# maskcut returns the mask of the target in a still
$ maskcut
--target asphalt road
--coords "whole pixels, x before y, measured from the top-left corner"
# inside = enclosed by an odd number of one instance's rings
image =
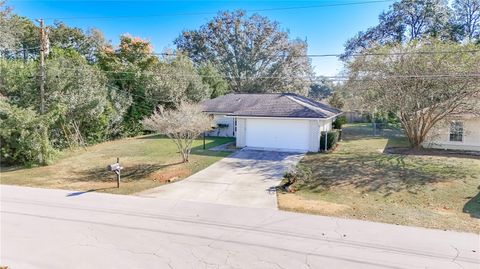
[[[272,209],[239,207],[204,203],[141,197],[91,193],[82,194],[68,191],[15,187],[2,185],[0,189],[1,199],[1,237],[0,264],[13,269],[46,268],[276,268],[480,268],[479,250],[480,236],[475,234],[426,229],[292,213]]]
[[[272,151],[263,151],[242,149],[183,180],[148,190],[138,194],[142,196],[220,204],[248,207],[266,208],[277,209],[277,202],[275,188],[282,180],[285,171],[296,165],[304,154]]]

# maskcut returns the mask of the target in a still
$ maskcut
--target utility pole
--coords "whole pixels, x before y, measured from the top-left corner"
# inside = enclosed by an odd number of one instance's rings
[[[40,95],[40,115],[45,115],[45,55],[48,50],[48,41],[47,37],[44,23],[43,19],[37,19],[40,25],[40,33],[39,46],[40,50],[39,61],[39,72],[38,79]],[[46,165],[48,152],[48,130],[45,124],[42,124],[41,129],[41,136],[42,140],[41,145],[40,164]]]

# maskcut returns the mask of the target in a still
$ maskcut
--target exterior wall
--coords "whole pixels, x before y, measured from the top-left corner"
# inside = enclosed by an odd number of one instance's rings
[[[234,137],[234,118],[230,117],[227,117],[223,114],[213,114],[215,124],[228,124],[228,127],[224,128],[217,128],[207,133],[207,136],[231,137]]]
[[[280,119],[270,119],[268,120],[281,121],[288,125],[288,121],[308,121],[308,145],[309,143],[308,150],[310,152],[318,152],[320,145],[320,137],[322,131],[328,131],[332,129],[332,124],[334,119],[323,120],[311,119]],[[246,146],[246,134],[247,122],[248,118],[237,118],[236,146],[241,148]]]
[[[332,130],[332,127],[334,119],[332,118],[330,119],[324,120],[320,120],[320,132],[328,131]]]
[[[321,132],[320,130],[322,125],[320,121],[314,120],[310,120],[310,130],[309,147],[310,145],[309,151],[312,152],[317,152],[319,151],[320,143],[320,138]]]
[[[329,131],[332,130],[332,126],[334,119],[332,118],[333,119],[321,120],[311,120],[310,123],[310,150],[308,151],[314,152],[318,152],[320,149],[320,143],[321,133],[325,131]]]
[[[457,150],[476,151],[480,151],[480,119],[478,116],[477,118],[461,119],[455,119],[455,121],[459,121],[463,122],[463,141],[456,142],[454,141],[449,141],[450,135],[450,121],[446,121],[439,124],[434,128],[433,128],[426,140],[423,144],[424,147],[429,148],[446,149]]]
[[[237,118],[237,124],[236,143],[236,147],[241,148],[245,147],[246,143],[246,139],[245,141],[246,135],[246,119],[244,118]]]

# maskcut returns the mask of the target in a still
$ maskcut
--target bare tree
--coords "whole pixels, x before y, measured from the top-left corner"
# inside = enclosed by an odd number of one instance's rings
[[[455,15],[454,19],[463,32],[462,34],[468,42],[480,38],[480,0],[455,0],[453,4],[455,11]]]
[[[349,64],[350,78],[347,86],[354,91],[354,97],[360,99],[364,107],[381,112],[392,112],[396,114],[402,125],[412,147],[419,148],[434,125],[449,116],[456,113],[477,112],[480,108],[480,55],[473,45],[462,45],[432,40],[416,41],[403,45],[380,47],[367,51],[371,54],[359,57]]]
[[[183,102],[179,104],[176,110],[166,110],[162,107],[158,107],[151,116],[143,120],[142,123],[145,128],[149,130],[158,132],[167,135],[176,145],[182,157],[182,162],[188,162],[193,142],[200,134],[212,128],[212,119],[202,111],[202,105]]]

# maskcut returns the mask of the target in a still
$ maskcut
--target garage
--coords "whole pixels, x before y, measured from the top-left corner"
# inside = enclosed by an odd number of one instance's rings
[[[245,140],[246,147],[259,148],[266,148],[286,150],[297,151],[303,151],[305,152],[309,150],[309,120],[275,119],[257,119],[249,118],[246,119]]]
[[[264,94],[229,94],[212,99],[203,102],[204,112],[216,118],[216,125],[225,125],[223,119],[230,119],[228,128],[236,139],[236,147],[241,149],[245,147],[259,149],[298,152],[318,152],[320,148],[320,142],[321,132],[328,131],[332,129],[332,123],[341,111],[311,99],[291,93],[266,93]],[[210,132],[216,134],[221,136],[221,132]]]

